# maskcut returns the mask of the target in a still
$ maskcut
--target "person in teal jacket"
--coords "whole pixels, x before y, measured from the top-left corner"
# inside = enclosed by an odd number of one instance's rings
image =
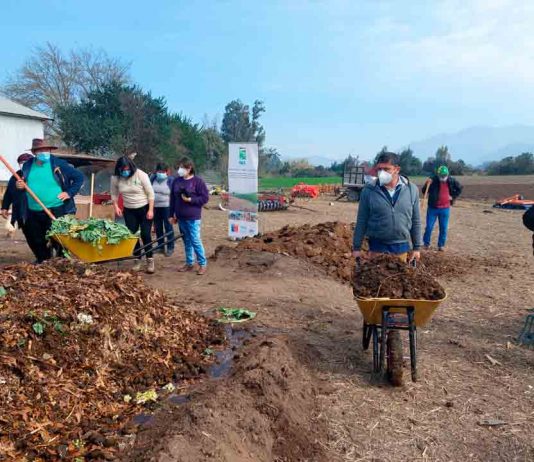
[[[22,168],[23,177],[29,187],[56,218],[69,214],[76,214],[76,209],[74,197],[79,191],[83,183],[83,175],[65,161],[50,154],[58,147],[47,144],[43,139],[33,139],[31,150],[35,157],[25,162]],[[25,235],[38,264],[52,257],[52,253],[46,235],[51,226],[52,220],[44,211],[42,207],[26,192],[22,206],[22,214],[26,230]],[[24,182],[17,182],[16,187],[20,190],[24,189]]]

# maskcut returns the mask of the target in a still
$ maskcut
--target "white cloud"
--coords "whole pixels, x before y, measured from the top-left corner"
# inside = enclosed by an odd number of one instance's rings
[[[432,18],[422,17],[420,22],[431,21],[433,31],[417,35],[417,29],[423,24],[412,24],[413,37],[406,37],[407,34],[399,34],[401,38],[392,43],[390,56],[402,70],[402,64],[410,67],[409,72],[423,72],[427,75],[439,75],[441,79],[449,76],[453,79],[479,85],[497,83],[515,85],[531,85],[534,78],[534,2],[515,0],[485,0],[467,1],[449,0],[439,4],[432,13]]]

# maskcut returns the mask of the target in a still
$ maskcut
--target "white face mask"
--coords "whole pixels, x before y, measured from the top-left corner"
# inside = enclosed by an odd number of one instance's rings
[[[393,175],[390,173],[384,170],[380,170],[378,171],[378,175],[379,185],[384,186],[391,183],[393,179]]]
[[[448,176],[443,176],[445,177],[439,177],[439,180],[442,182],[446,182],[448,180]]]
[[[180,167],[177,171],[178,176],[183,177],[186,175],[187,171],[182,167]]]

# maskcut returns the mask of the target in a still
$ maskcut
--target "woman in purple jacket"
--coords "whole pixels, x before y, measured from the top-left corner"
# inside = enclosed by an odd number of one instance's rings
[[[179,269],[180,272],[194,271],[194,257],[196,254],[196,259],[199,266],[197,272],[198,276],[205,274],[207,267],[207,261],[204,248],[201,239],[201,215],[202,207],[209,201],[209,193],[205,182],[199,177],[195,177],[195,171],[193,162],[189,158],[184,158],[178,163],[177,177],[173,182],[171,187],[170,204],[170,219],[174,224],[178,223],[180,231],[183,237],[186,261],[184,266]]]

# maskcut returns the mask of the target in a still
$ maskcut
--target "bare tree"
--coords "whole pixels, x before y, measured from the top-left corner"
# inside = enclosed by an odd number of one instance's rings
[[[32,54],[19,70],[9,77],[1,90],[6,96],[26,106],[55,118],[56,108],[78,102],[91,90],[100,88],[104,84],[113,81],[121,83],[129,83],[129,63],[123,63],[119,60],[108,56],[103,50],[95,50],[91,48],[72,50],[66,54],[55,45],[48,42],[44,46],[35,48]],[[50,128],[50,134],[59,135],[57,120]]]

